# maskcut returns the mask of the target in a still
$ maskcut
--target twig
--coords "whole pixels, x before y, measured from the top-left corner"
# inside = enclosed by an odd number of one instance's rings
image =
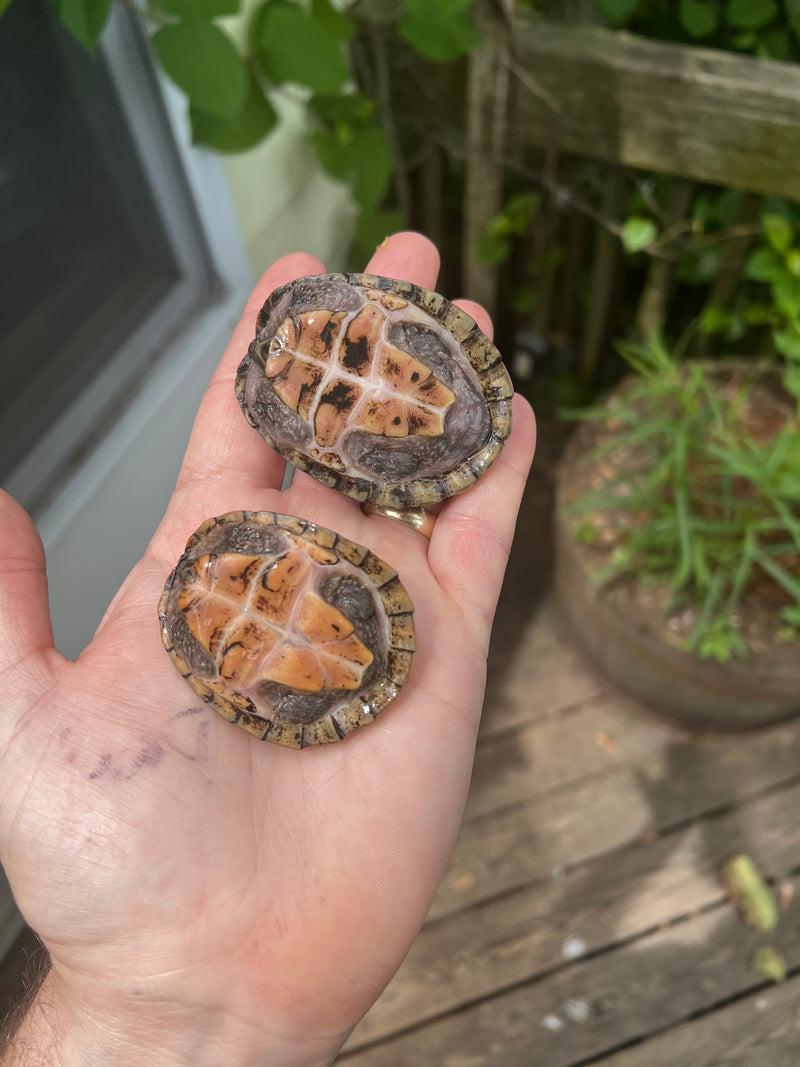
[[[514,74],[523,86],[533,95],[542,100],[555,115],[559,116],[563,113],[560,103],[545,89],[531,77],[529,73],[512,61],[509,61],[509,71]]]
[[[398,206],[405,219],[410,220],[412,202],[409,179],[402,153],[392,105],[389,63],[384,32],[377,25],[371,24],[370,31],[376,66],[378,108],[389,152],[393,165],[395,188]]]

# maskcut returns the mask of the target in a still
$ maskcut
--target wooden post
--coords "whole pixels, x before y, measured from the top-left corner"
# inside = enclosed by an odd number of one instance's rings
[[[741,280],[741,275],[749,249],[753,241],[754,236],[742,236],[729,239],[721,248],[718,271],[707,296],[705,308],[714,307],[725,310],[733,298]],[[736,220],[737,224],[754,224],[758,220],[760,211],[760,198],[752,194],[744,194],[741,199]],[[710,334],[698,332],[692,348],[693,353],[697,358],[708,357],[711,348]]]
[[[509,81],[508,56],[505,27],[498,18],[492,17],[486,5],[478,5],[475,11],[475,20],[481,33],[482,41],[469,58],[467,100],[467,148],[463,243],[464,287],[466,296],[481,303],[491,315],[496,306],[497,267],[478,262],[477,253],[479,238],[494,215],[499,212],[502,202],[503,162],[506,140]]]
[[[587,386],[592,380],[606,334],[610,296],[612,292],[619,255],[620,242],[618,237],[601,224],[597,224],[589,288],[589,299],[579,361],[579,381]],[[610,170],[603,195],[602,214],[604,218],[618,218],[623,206],[626,187],[625,175],[618,169]]]
[[[636,329],[641,339],[645,340],[655,334],[663,331],[666,309],[673,284],[676,263],[673,259],[653,257],[650,261],[647,277],[636,312]],[[690,207],[695,184],[677,179],[671,183],[663,218],[664,226],[668,229],[685,219]]]

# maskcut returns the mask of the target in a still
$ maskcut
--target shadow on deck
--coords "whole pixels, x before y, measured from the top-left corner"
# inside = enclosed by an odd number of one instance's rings
[[[545,431],[531,476],[495,627],[486,702],[470,795],[459,841],[425,926],[395,979],[355,1032],[337,1062],[344,1067],[652,1067],[795,1067],[800,1061],[800,902],[792,900],[800,853],[800,721],[742,738],[684,734],[620,697],[577,656],[551,597],[552,473],[559,440]],[[732,853],[748,852],[778,889],[784,910],[771,942],[784,955],[790,974],[785,984],[773,987],[753,970],[752,955],[766,939],[744,925],[724,894],[718,868]]]

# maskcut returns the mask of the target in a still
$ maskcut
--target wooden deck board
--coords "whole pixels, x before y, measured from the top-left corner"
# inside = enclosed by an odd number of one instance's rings
[[[459,840],[427,921],[403,967],[339,1056],[343,1067],[798,1067],[800,1056],[800,720],[746,736],[689,735],[667,727],[618,696],[577,656],[548,590],[549,556],[547,462],[529,483],[494,637],[487,698],[470,795]],[[727,898],[719,876],[720,864],[735,851],[747,851],[774,883],[798,888],[770,940],[785,956],[793,975],[782,988],[767,984],[752,968],[753,951],[764,939],[745,925]]]
[[[683,1025],[603,1059],[603,1067],[676,1067],[679,1063],[694,1067],[796,1067],[800,1060],[800,977],[795,977],[782,986],[762,989],[714,1012],[708,1013]]]
[[[600,695],[603,690],[602,680],[585,668],[551,595],[547,594],[540,602],[533,601],[531,616],[524,618],[515,618],[513,625],[497,626],[494,631],[487,683],[487,695],[480,732],[481,740],[550,716]],[[509,581],[518,582],[516,567]]]
[[[465,820],[456,847],[431,909],[430,918],[438,918],[510,890],[515,889],[634,842],[646,835],[664,832],[680,824],[743,802],[770,788],[800,779],[800,728],[789,723],[746,738],[705,736],[685,741],[669,741],[641,753],[638,757],[570,783],[542,797],[537,792],[531,774],[525,795],[515,803],[506,805],[502,791],[491,790],[499,809],[490,810],[491,799],[483,798],[474,804],[482,814]],[[480,786],[477,780],[473,782],[473,792]]]
[[[664,747],[665,743],[682,735],[642,718],[625,714],[618,699],[601,696],[587,704],[555,718],[534,722],[517,730],[485,739],[477,749],[470,793],[465,810],[465,819],[470,819],[555,790]]]
[[[696,822],[647,844],[605,854],[552,880],[466,909],[425,927],[393,982],[353,1034],[348,1048],[374,1042],[543,976],[563,966],[571,954],[599,953],[706,908],[723,906],[726,896],[718,874],[720,865],[734,852],[748,851],[767,874],[784,877],[800,857],[800,785],[767,795],[704,822]]]
[[[678,1026],[688,1017],[754,990],[763,990],[764,982],[751,968],[752,955],[763,939],[741,923],[731,908],[721,906],[663,930],[657,930],[628,944],[560,969],[545,979],[487,999],[472,1007],[341,1061],[351,1067],[385,1067],[412,1064],[422,1067],[493,1067],[498,1064],[504,1067],[565,1067],[595,1059],[654,1032]],[[787,912],[780,944],[788,963],[800,965],[800,905]],[[709,1066],[721,1067],[725,1032],[706,1038],[720,1058],[706,1060]],[[672,1058],[666,1038],[664,1066],[698,1067],[696,1058]],[[630,1061],[640,1067],[654,1067],[644,1050]],[[762,1059],[758,1067],[773,1067],[772,1060]],[[796,1028],[789,1026],[793,1041],[798,1039]],[[791,1015],[799,1002],[796,988]],[[629,1067],[624,1057],[618,1067]]]
[[[394,981],[352,1036],[338,1060],[348,1067],[674,1067],[784,1067],[800,1063],[796,1011],[800,1009],[800,978],[779,989],[767,986],[750,965],[759,936],[745,926],[725,895],[718,868],[733,851],[747,851],[776,883],[800,879],[800,743],[800,720],[744,737],[687,734],[661,723],[614,693],[576,654],[547,587],[546,478],[539,477],[524,512],[495,631],[485,709],[463,829],[425,926]],[[793,968],[800,971],[800,914],[796,900],[772,938]]]

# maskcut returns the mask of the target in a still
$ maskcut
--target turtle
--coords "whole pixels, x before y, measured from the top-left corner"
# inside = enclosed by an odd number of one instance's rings
[[[227,719],[259,738],[297,749],[336,741],[373,720],[396,696],[407,681],[416,644],[412,602],[394,569],[364,547],[328,529],[298,517],[270,512],[236,511],[206,520],[187,541],[186,549],[166,582],[158,607],[163,644],[177,669],[199,696]]]
[[[284,459],[330,487],[375,508],[411,509],[441,501],[470,487],[498,456],[511,429],[512,384],[499,352],[470,316],[439,294],[405,281],[363,274],[328,274],[304,277],[277,288],[267,299],[257,318],[256,335],[238,369],[235,390],[245,418]]]

